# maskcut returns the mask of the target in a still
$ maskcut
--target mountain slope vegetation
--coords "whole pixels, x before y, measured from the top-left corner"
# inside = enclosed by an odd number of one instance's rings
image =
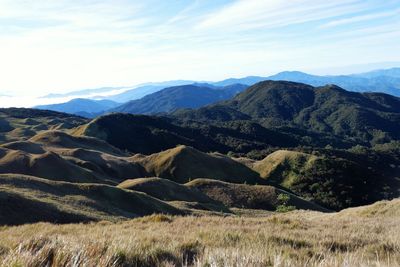
[[[204,121],[214,120],[213,113],[219,113],[221,109],[227,113],[231,113],[235,115],[226,115],[227,118],[236,117],[238,113],[243,115],[267,128],[278,128],[284,132],[296,135],[300,132],[330,136],[334,140],[342,140],[342,147],[348,143],[368,145],[387,142],[400,139],[400,99],[389,95],[377,93],[360,93],[350,92],[333,85],[314,88],[308,85],[290,82],[276,81],[265,81],[252,86],[232,99],[227,101],[205,107],[198,110],[176,112],[175,116],[183,120],[200,120]]]
[[[226,153],[230,151],[247,152],[257,149],[262,149],[272,146],[280,146],[284,147],[297,145],[297,141],[288,135],[263,127],[257,123],[248,120],[242,121],[234,121],[222,123],[211,123],[197,122],[191,123],[181,122],[173,118],[114,113],[98,117],[90,122],[75,129],[72,133],[77,136],[89,136],[101,139],[123,150],[128,150],[135,153],[149,154],[176,147],[178,145],[187,145],[206,152],[215,151]]]

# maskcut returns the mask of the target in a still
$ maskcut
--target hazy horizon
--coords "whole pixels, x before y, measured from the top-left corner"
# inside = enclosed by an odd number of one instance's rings
[[[400,41],[400,3],[396,1],[375,1],[343,0],[332,2],[310,0],[282,1],[243,0],[233,1],[222,0],[214,1],[176,1],[168,3],[157,1],[101,1],[97,0],[83,1],[40,1],[0,0],[0,19],[2,26],[0,30],[0,69],[2,76],[0,83],[0,94],[23,96],[34,96],[107,86],[130,86],[146,82],[182,79],[195,80],[221,80],[226,78],[253,75],[265,76],[286,70],[295,70],[311,72],[339,73],[342,66],[359,66],[382,62],[400,62],[400,56],[397,52]]]

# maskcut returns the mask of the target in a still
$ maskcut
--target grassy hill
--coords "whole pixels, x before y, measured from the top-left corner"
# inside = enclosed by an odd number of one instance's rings
[[[213,199],[195,188],[188,187],[184,185],[176,183],[170,180],[156,177],[152,177],[150,178],[140,178],[127,180],[118,185],[117,187],[146,193],[151,196],[164,201],[168,201],[168,203],[176,207],[189,210],[191,212],[198,210],[204,211],[210,211],[220,213],[232,213],[229,209],[220,202]]]
[[[3,225],[30,223],[41,221],[60,223],[80,222],[89,221],[110,220],[114,221],[157,213],[178,214],[182,214],[182,212],[168,204],[139,192],[135,192],[101,184],[78,184],[48,180],[30,176],[11,174],[0,174],[0,224]]]
[[[0,145],[0,173],[13,173],[30,175],[53,180],[75,182],[117,184],[122,181],[129,178],[142,177],[148,175],[144,168],[139,164],[129,159],[129,155],[110,145],[101,140],[88,137],[74,137],[64,132],[56,131],[45,131],[33,137],[27,141],[17,141]]]
[[[206,195],[195,189],[191,189],[181,184],[176,183],[170,180],[156,177],[151,177],[149,178],[144,178],[130,179],[123,182],[118,185],[119,188],[127,189],[142,192],[164,201],[180,201],[195,202],[210,203],[215,202]]]
[[[70,264],[73,258],[75,264],[91,266],[156,266],[196,264],[203,266],[260,266],[264,265],[311,266],[398,266],[400,262],[398,250],[400,246],[400,227],[396,213],[400,205],[399,199],[388,202],[383,202],[371,206],[361,207],[356,211],[352,209],[329,214],[312,211],[300,211],[256,217],[252,216],[164,216],[156,215],[115,223],[101,223],[60,225],[45,223],[3,228],[0,232],[1,245],[0,264],[5,266],[32,265],[64,266]],[[377,211],[387,211],[379,216],[367,216],[362,213],[370,214],[370,210]]]
[[[258,174],[244,165],[237,162],[228,157],[218,153],[210,154],[205,153],[190,147],[181,145],[175,148],[147,156],[142,156],[136,157],[135,161],[144,166],[147,172],[155,176],[167,178],[179,183],[184,183],[196,178],[209,178],[238,183],[249,183],[253,184],[258,182],[262,182]]]
[[[328,210],[318,205],[300,198],[290,193],[276,188],[272,186],[258,185],[236,184],[208,179],[196,179],[186,184],[187,187],[197,189],[216,201],[221,202],[228,207],[232,207],[250,209],[255,209],[275,211],[280,204],[281,206],[278,196],[280,193],[289,196],[289,200],[287,205],[292,206],[297,209],[313,210],[326,212]]]
[[[52,111],[47,111],[34,109],[12,108],[0,108],[0,143],[15,141],[19,141],[28,139],[36,134],[46,130],[62,130],[74,128],[87,122],[87,120],[81,117]]]
[[[95,150],[114,155],[121,156],[126,156],[127,154],[106,142],[100,139],[83,136],[77,136],[71,135],[66,132],[58,131],[44,131],[32,137],[29,141],[49,147],[77,148]]]

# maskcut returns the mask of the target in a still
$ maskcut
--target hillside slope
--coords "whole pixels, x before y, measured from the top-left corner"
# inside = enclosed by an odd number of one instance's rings
[[[237,183],[249,183],[253,184],[262,181],[256,172],[224,155],[216,153],[212,154],[208,154],[200,151],[193,148],[181,145],[175,148],[147,156],[136,156],[134,160],[144,166],[147,172],[155,176],[160,177],[167,178],[179,183],[184,183],[196,178],[208,178],[227,181]]]
[[[187,145],[206,152],[213,151],[218,151],[224,153],[232,151],[248,152],[255,149],[262,149],[269,146],[279,146],[284,147],[296,145],[298,142],[289,136],[263,127],[257,123],[249,121],[235,121],[218,124],[200,122],[188,123],[178,121],[172,118],[115,113],[99,117],[84,125],[74,130],[72,133],[77,136],[88,136],[98,138],[107,142],[123,150],[128,150],[134,153],[138,153],[149,154],[176,147],[178,145]]]
[[[228,207],[232,207],[250,209],[255,209],[275,211],[280,204],[278,197],[279,194],[284,194],[289,196],[289,200],[287,204],[292,206],[297,209],[312,210],[327,212],[328,210],[318,205],[300,198],[295,195],[276,188],[272,186],[260,185],[236,184],[219,181],[208,179],[196,179],[187,183],[186,186],[190,188],[196,189],[205,194],[212,199],[221,202]]]
[[[28,139],[36,134],[46,130],[64,130],[74,128],[87,122],[87,120],[81,117],[74,115],[52,111],[20,108],[0,108],[0,143],[24,140]]]
[[[105,185],[95,184],[79,184],[51,181],[30,176],[5,174],[0,174],[0,225],[11,225],[44,221],[56,223],[64,223],[107,220],[117,221],[118,220],[138,217],[155,213],[182,214],[182,212],[168,204],[139,192],[135,192]]]
[[[130,160],[127,154],[101,140],[88,137],[75,137],[60,131],[45,131],[33,137],[27,141],[17,141],[0,145],[0,173],[10,173],[31,175],[52,180],[75,182],[80,183],[85,182],[96,183],[117,184],[125,179],[139,177],[147,176],[147,173],[141,165]]]
[[[284,187],[305,198],[313,201],[325,207],[336,210],[351,206],[358,206],[372,203],[382,199],[396,197],[400,197],[400,170],[388,162],[385,154],[380,155],[369,152],[362,154],[334,151],[323,151],[313,154],[301,152],[284,150],[279,150],[270,154],[262,160],[252,163],[252,168],[271,184]]]

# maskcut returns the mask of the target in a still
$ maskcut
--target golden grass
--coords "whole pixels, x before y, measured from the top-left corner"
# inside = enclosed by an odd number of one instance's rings
[[[216,153],[205,153],[191,147],[181,145],[174,148],[150,155],[146,157],[134,157],[131,159],[136,159],[138,163],[142,164],[145,168],[147,172],[154,176],[171,179],[172,180],[179,183],[185,183],[196,178],[207,178],[239,183],[247,182],[253,184],[262,181],[257,173],[246,166],[224,155]]]
[[[4,114],[0,111],[0,142],[9,142],[16,141],[25,140],[33,136],[46,130],[58,129],[59,130],[65,130],[70,129],[76,126],[85,122],[86,120],[82,118],[74,117],[56,118],[53,116],[48,117],[44,116],[39,116],[35,118],[24,118],[14,117]]]
[[[253,163],[253,169],[260,174],[261,177],[266,179],[273,175],[281,166],[287,165],[296,170],[293,171],[298,171],[299,169],[304,168],[310,167],[317,158],[316,156],[300,152],[295,151],[283,150],[278,150],[268,155],[267,157],[260,161]],[[288,176],[292,175],[288,172]]]
[[[400,266],[400,228],[399,217],[394,210],[399,210],[400,200],[384,202],[368,207],[369,211],[366,215],[359,213],[361,209],[329,214],[314,212],[298,211],[261,217],[217,216],[188,217],[157,215],[117,223],[103,222],[88,224],[55,225],[46,223],[0,228],[0,263],[4,266],[180,266],[184,265],[205,266]],[[385,208],[393,211],[371,217],[371,210]]]

